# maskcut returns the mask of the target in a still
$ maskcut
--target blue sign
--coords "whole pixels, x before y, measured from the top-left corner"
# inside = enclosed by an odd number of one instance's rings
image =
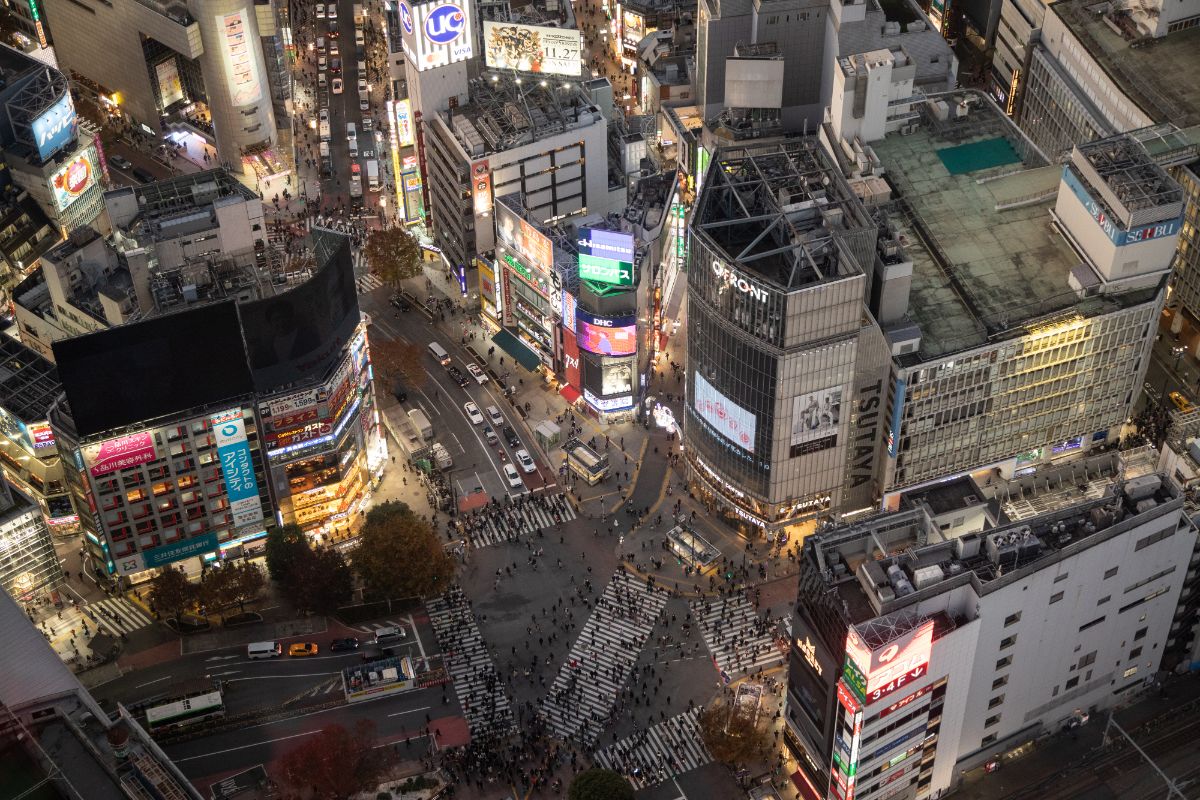
[[[411,12],[407,3],[402,1],[399,6],[400,19],[405,32],[409,34],[413,34],[413,22]]]
[[[888,448],[889,456],[896,457],[898,452],[898,441],[900,434],[905,397],[906,383],[903,379],[898,379],[896,383],[893,410],[888,437]]]
[[[452,3],[436,7],[427,17],[424,24],[425,35],[431,42],[441,45],[449,44],[458,38],[465,31],[466,19],[465,12],[458,6]]]
[[[466,298],[467,295],[467,282],[465,270],[465,266],[460,264],[457,268],[456,276],[459,284],[461,295]]]
[[[212,416],[212,422],[228,500],[235,528],[262,521],[261,504],[251,456],[245,432],[241,409],[237,408]]]
[[[1178,233],[1181,227],[1182,215],[1172,220],[1166,220],[1127,230],[1121,227],[1119,221],[1110,218],[1103,207],[1095,201],[1071,168],[1066,166],[1063,173],[1064,181],[1101,229],[1117,247],[1150,241],[1165,236],[1172,236]]]
[[[44,161],[74,139],[76,138],[78,129],[76,114],[71,97],[68,93],[32,123],[32,131],[40,159]]]
[[[216,550],[218,546],[217,532],[213,531],[196,537],[143,551],[142,555],[146,569],[160,566],[194,556],[202,555]]]

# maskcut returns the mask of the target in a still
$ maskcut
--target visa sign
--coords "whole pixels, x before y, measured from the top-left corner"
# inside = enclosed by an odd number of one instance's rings
[[[41,160],[45,160],[75,138],[77,134],[77,118],[72,99],[69,92],[31,124],[32,132]]]

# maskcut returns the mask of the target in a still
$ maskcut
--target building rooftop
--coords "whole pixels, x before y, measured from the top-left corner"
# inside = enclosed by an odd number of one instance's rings
[[[225,169],[214,169],[108,191],[106,201],[132,196],[136,199],[138,211],[131,221],[121,223],[120,227],[139,238],[144,237],[154,240],[177,237],[216,226],[214,204],[228,197],[248,202],[259,201],[258,197],[252,190],[235,179]]]
[[[908,316],[921,328],[921,346],[912,358],[918,361],[972,348],[1007,332],[1019,332],[1047,316],[1070,308],[1087,317],[1144,299],[1145,291],[1121,295],[1100,295],[1080,300],[1067,281],[1082,259],[1053,228],[1051,214],[1063,170],[1049,162],[985,95],[970,90],[931,95],[908,132],[893,133],[871,144],[898,196],[887,207],[914,264]]]
[[[1200,124],[1200,83],[1195,79],[1200,72],[1200,28],[1178,31],[1161,38],[1141,38],[1129,22],[1129,10],[1108,11],[1117,4],[1099,3],[1094,0],[1061,0],[1049,6],[1078,39],[1084,48],[1126,96],[1156,122],[1172,122],[1182,127]],[[1116,33],[1114,26],[1125,34]]]
[[[50,407],[63,390],[54,364],[9,336],[0,333],[0,406],[22,422],[31,423],[46,420]]]
[[[559,133],[589,126],[603,120],[600,110],[587,96],[578,82],[558,79],[536,80],[522,80],[511,75],[493,72],[470,82],[470,103],[452,111],[440,112],[445,122],[467,154],[473,158],[530,144]]]

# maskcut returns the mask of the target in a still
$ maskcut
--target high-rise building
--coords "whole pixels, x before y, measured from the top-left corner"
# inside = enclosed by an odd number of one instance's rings
[[[689,401],[685,441],[693,482],[729,521],[769,530],[787,528],[828,512],[848,514],[896,504],[899,492],[967,473],[1006,478],[1037,463],[1064,460],[1115,441],[1139,391],[1162,302],[1183,208],[1180,188],[1131,138],[1121,137],[1078,148],[1067,167],[1053,167],[988,98],[973,91],[931,96],[900,129],[865,147],[837,141],[829,158],[813,144],[739,148],[718,154],[705,178],[691,223],[689,298]],[[834,158],[852,187],[844,189]]]
[[[806,540],[801,552],[799,598],[791,626],[785,745],[796,763],[795,781],[807,798],[934,797],[956,785],[962,774],[1046,733],[1086,722],[1089,716],[1129,701],[1159,672],[1187,574],[1198,561],[1196,529],[1184,513],[1182,495],[1164,477],[1110,452],[1088,459],[1086,489],[1081,494],[1075,465],[1051,465],[1015,482],[985,487],[968,478],[907,496],[900,510],[825,529]],[[936,521],[982,499],[987,503],[973,525],[951,532]]]
[[[6,592],[16,601],[34,603],[47,596],[64,581],[60,561],[41,509],[30,497],[12,487],[6,482],[0,482],[0,591]]]

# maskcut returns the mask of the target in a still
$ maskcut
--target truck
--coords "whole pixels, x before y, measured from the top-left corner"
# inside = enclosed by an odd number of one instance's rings
[[[349,193],[352,204],[361,204],[363,192],[362,188],[361,167],[358,163],[353,163],[351,167],[351,174],[349,182]]]
[[[434,443],[432,447],[432,454],[437,468],[444,471],[453,468],[453,463],[452,458],[448,450],[440,443]]]
[[[355,3],[353,7],[353,20],[356,27],[362,27],[364,20],[364,8],[362,3]]]
[[[369,190],[375,192],[379,190],[379,165],[377,159],[371,159],[366,161],[366,170]]]
[[[324,143],[328,142],[331,138],[330,124],[327,118],[319,121],[319,137],[321,142]]]
[[[407,413],[417,432],[424,441],[428,441],[432,440],[433,434],[433,428],[428,418],[421,409],[410,409]]]

